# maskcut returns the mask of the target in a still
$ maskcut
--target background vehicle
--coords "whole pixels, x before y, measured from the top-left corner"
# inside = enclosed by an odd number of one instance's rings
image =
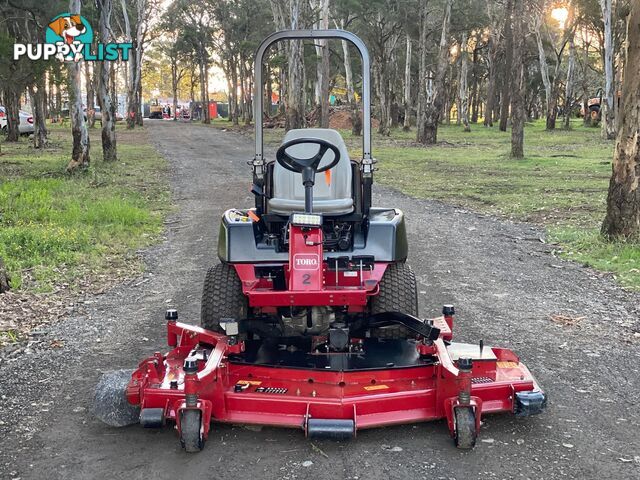
[[[150,102],[150,109],[149,118],[152,119],[162,119],[163,117],[163,108],[158,99],[156,98],[157,99],[152,99]]]
[[[30,134],[34,132],[33,117],[30,113],[20,110],[19,113],[20,118],[19,131],[20,134]],[[7,116],[5,108],[2,106],[0,106],[0,128],[4,134],[6,133],[8,126]]]
[[[96,106],[94,109],[94,115],[95,121],[99,121],[100,122],[102,121],[102,117],[101,108]],[[125,120],[124,119],[123,115],[116,111],[115,114],[115,120],[116,122],[121,121]],[[84,108],[85,120],[86,122],[87,118],[87,110],[88,109]]]

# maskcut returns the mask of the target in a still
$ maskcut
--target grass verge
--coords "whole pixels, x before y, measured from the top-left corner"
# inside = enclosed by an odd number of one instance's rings
[[[150,144],[144,130],[127,131],[118,126],[118,162],[106,163],[101,160],[100,128],[91,129],[92,161],[88,171],[72,175],[65,172],[71,149],[70,129],[51,126],[50,147],[41,151],[33,149],[29,141],[23,138],[17,143],[3,143],[0,158],[0,255],[4,260],[10,275],[12,288],[38,292],[52,292],[64,287],[72,291],[82,286],[99,289],[101,284],[139,272],[142,266],[134,251],[155,242],[162,230],[162,223],[170,202],[165,173],[168,165]]]

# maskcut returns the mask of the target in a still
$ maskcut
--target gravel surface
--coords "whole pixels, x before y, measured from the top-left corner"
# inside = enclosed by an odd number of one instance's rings
[[[119,429],[104,426],[89,413],[94,387],[103,371],[133,368],[142,357],[165,347],[163,311],[169,306],[178,308],[182,321],[198,322],[201,284],[207,267],[217,260],[215,248],[219,217],[228,206],[250,206],[248,161],[252,156],[250,139],[231,133],[179,123],[148,121],[152,139],[171,163],[173,196],[178,208],[168,223],[165,242],[142,252],[148,271],[137,280],[85,300],[81,310],[37,332],[29,347],[2,359],[0,366],[0,479],[72,479],[229,478],[302,479],[306,478],[385,479],[640,478],[640,411],[638,407],[640,344],[640,295],[623,292],[607,276],[554,257],[552,247],[540,241],[544,234],[537,228],[470,213],[437,202],[416,200],[388,189],[376,188],[375,203],[402,208],[407,216],[412,265],[418,276],[422,316],[436,316],[444,303],[455,303],[457,314],[456,340],[506,346],[518,352],[550,395],[549,409],[544,415],[524,420],[505,415],[485,417],[479,443],[473,452],[456,451],[443,421],[362,431],[354,442],[306,442],[301,431],[214,425],[205,451],[193,456],[182,452],[173,429],[145,430],[136,425]]]

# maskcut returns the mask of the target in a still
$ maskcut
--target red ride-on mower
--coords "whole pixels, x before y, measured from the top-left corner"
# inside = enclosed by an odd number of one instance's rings
[[[290,129],[272,162],[264,159],[261,121],[256,122],[256,155],[252,162],[255,208],[226,210],[222,219],[218,243],[219,262],[206,273],[200,327],[178,322],[175,309],[166,313],[169,352],[144,359],[133,373],[104,378],[95,394],[98,405],[124,399],[117,380],[126,377],[126,398],[143,427],[160,427],[175,422],[181,443],[188,452],[202,450],[213,421],[300,428],[309,437],[351,438],[359,429],[445,418],[458,448],[473,448],[483,414],[506,411],[522,417],[543,411],[547,399],[526,366],[508,349],[452,342],[454,307],[447,304],[440,319],[419,319],[415,276],[406,262],[408,247],[403,213],[398,209],[371,206],[373,162],[370,147],[369,57],[364,43],[352,33],[338,30],[279,31],[266,39],[256,53],[255,99],[262,98],[262,66],[265,50],[280,39],[335,38],[351,41],[363,56],[363,159],[351,160],[341,134],[331,129]],[[101,417],[114,425],[117,414],[96,408]],[[263,119],[262,102],[254,102],[255,119]]]

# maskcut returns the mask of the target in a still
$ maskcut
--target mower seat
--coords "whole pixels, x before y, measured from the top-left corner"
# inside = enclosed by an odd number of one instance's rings
[[[313,190],[313,211],[329,215],[339,215],[348,214],[353,211],[352,182],[352,169],[346,146],[339,132],[332,129],[311,128],[289,130],[282,143],[299,138],[316,138],[324,140],[338,147],[340,154],[340,160],[334,167],[327,171],[316,175],[315,184]],[[268,204],[270,213],[282,215],[288,215],[293,212],[304,212],[304,188],[301,174],[289,171],[276,162],[273,172],[273,197],[269,199]],[[299,144],[286,149],[291,155],[301,158],[310,158],[318,152],[319,146],[315,144]],[[328,149],[320,163],[319,168],[333,161],[333,153]]]

